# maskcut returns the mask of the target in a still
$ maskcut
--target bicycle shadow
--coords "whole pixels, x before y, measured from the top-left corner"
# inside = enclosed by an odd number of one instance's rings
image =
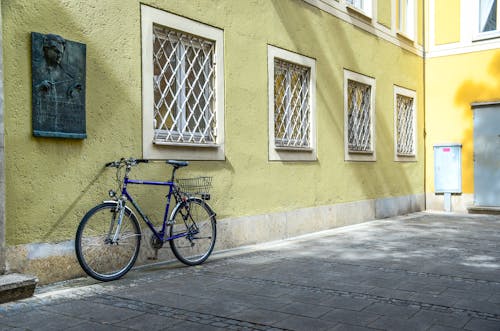
[[[55,232],[55,231],[66,218],[76,209],[78,204],[83,198],[98,181],[104,173],[106,169],[104,166],[89,182],[87,185],[81,192],[66,209],[45,234],[41,239],[45,240],[49,239]]]

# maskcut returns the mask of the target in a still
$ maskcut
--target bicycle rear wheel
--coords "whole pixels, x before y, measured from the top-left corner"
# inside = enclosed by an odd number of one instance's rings
[[[117,203],[111,202],[98,205],[89,211],[83,218],[77,230],[75,242],[75,249],[78,260],[83,270],[90,276],[101,281],[109,281],[118,279],[128,272],[135,262],[139,252],[141,237],[140,227],[136,218],[130,209],[126,208],[121,223],[120,229],[117,233],[119,211],[117,207]],[[115,234],[117,234],[116,240],[114,240]]]
[[[173,252],[177,259],[183,263],[190,266],[202,264],[209,256],[213,250],[216,239],[216,224],[215,215],[203,200],[196,198],[191,198],[184,202],[180,203],[176,208],[173,216],[174,224],[170,226],[169,236],[178,238],[170,240],[170,245]]]

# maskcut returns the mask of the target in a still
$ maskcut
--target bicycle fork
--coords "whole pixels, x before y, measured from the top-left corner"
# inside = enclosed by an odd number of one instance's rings
[[[118,199],[116,208],[118,212],[118,219],[116,219],[116,213],[113,214],[113,217],[111,222],[109,231],[108,238],[110,244],[118,244],[119,236],[121,229],[123,217],[125,212],[125,208],[123,200],[119,199]],[[114,231],[114,235],[113,233],[114,225],[116,221],[116,228]]]

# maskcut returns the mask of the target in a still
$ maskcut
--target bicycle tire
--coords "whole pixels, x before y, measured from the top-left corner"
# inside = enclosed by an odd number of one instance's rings
[[[216,224],[215,215],[209,206],[202,200],[198,198],[190,198],[184,202],[179,203],[174,209],[172,220],[175,222],[170,226],[169,233],[169,237],[180,236],[178,238],[170,240],[170,246],[176,258],[183,263],[190,266],[198,265],[204,262],[210,255],[213,251],[216,239]]]
[[[83,270],[90,276],[101,281],[110,281],[118,279],[124,275],[131,269],[135,262],[139,253],[141,238],[141,232],[139,224],[133,212],[128,208],[125,209],[118,241],[115,243],[110,243],[110,232],[112,237],[115,232],[118,213],[116,202],[106,202],[96,206],[88,212],[82,219],[77,230],[75,242],[75,249],[78,261]]]

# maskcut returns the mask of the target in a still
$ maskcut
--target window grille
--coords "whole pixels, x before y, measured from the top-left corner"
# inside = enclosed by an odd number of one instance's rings
[[[274,63],[274,121],[275,147],[307,148],[310,147],[310,68],[275,58]]]
[[[414,115],[414,99],[410,97],[398,94],[396,97],[396,110],[397,116],[396,120],[397,140],[397,154],[403,156],[415,156],[415,149],[414,134],[415,130]]]
[[[153,62],[154,76],[153,80],[154,92],[154,142],[159,143],[215,144],[216,140],[215,83],[215,42],[196,36],[155,24],[153,28]]]
[[[358,82],[352,80],[348,80],[348,107],[347,111],[348,119],[348,148],[349,152],[373,153],[372,141],[371,96],[371,86],[369,85]]]

